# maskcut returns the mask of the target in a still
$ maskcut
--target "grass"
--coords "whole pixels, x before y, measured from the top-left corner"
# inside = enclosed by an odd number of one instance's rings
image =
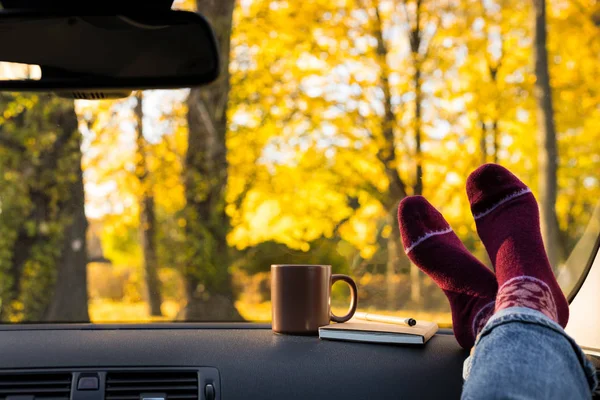
[[[161,310],[164,316],[160,317],[150,317],[147,303],[143,302],[125,302],[103,299],[91,300],[88,308],[91,321],[97,323],[124,322],[162,322],[174,320],[181,305],[173,301],[166,301],[162,303]]]
[[[124,302],[102,299],[97,299],[90,302],[89,307],[89,311],[92,322],[99,323],[122,322],[162,322],[174,320],[182,304],[174,301],[164,301],[161,308],[163,315],[162,317],[153,317],[149,315],[147,304],[144,302]],[[412,310],[404,310],[396,311],[369,309],[361,309],[361,311],[371,312],[394,316],[403,316],[410,317],[420,320],[436,321],[441,328],[447,328],[451,327],[451,315],[448,313],[441,313]],[[271,306],[270,302],[265,302],[257,304],[252,304],[236,301],[236,307],[244,319],[254,322],[269,322],[271,318]],[[338,315],[342,315],[346,313],[346,309],[334,307],[332,311]]]

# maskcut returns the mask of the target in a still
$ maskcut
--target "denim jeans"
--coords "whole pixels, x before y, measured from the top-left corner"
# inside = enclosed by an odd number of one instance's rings
[[[528,308],[514,307],[502,310],[491,317],[477,338],[473,353],[465,362],[463,374],[464,380],[462,399],[590,399],[596,386],[595,368],[572,338],[568,336],[560,326],[540,312]]]

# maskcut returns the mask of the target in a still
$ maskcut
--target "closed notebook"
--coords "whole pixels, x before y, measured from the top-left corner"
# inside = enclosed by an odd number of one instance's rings
[[[374,322],[352,319],[345,323],[338,323],[325,326],[319,328],[319,338],[324,339],[377,343],[398,344],[424,344],[438,331],[438,326],[435,322],[419,321],[413,327],[395,324]]]

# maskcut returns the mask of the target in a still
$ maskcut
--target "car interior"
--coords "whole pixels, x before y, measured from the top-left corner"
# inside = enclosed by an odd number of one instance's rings
[[[547,149],[536,142],[534,71],[529,6],[520,2],[490,0],[440,3],[427,0],[288,1],[234,0],[92,2],[89,10],[62,2],[0,0],[0,186],[0,400],[90,400],[355,399],[460,399],[463,382],[463,363],[470,354],[455,341],[447,302],[440,291],[403,256],[395,217],[399,199],[421,193],[440,206],[469,250],[491,268],[477,235],[463,192],[466,174],[484,162],[498,162],[516,171],[536,191],[546,168],[554,168],[556,241],[545,245],[562,289],[569,301],[571,317],[566,329],[600,370],[600,87],[593,77],[600,67],[600,23],[581,1],[549,2],[550,75],[556,111],[558,166],[542,165],[536,155]],[[423,345],[366,343],[320,339],[318,335],[276,333],[271,328],[270,266],[280,264],[331,264],[333,272],[351,275],[358,287],[358,310],[437,322],[440,330]],[[337,316],[345,311],[350,291],[344,284],[334,284],[329,305]]]

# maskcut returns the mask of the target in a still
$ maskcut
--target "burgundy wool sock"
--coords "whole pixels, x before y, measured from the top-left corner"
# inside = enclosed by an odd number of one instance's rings
[[[398,217],[403,246],[408,257],[442,289],[448,298],[452,313],[453,328],[457,341],[462,347],[467,349],[473,346],[476,337],[494,311],[494,303],[497,291],[497,283],[494,274],[470,253],[452,230],[440,212],[436,209],[422,196],[413,196],[403,199],[399,204]]]
[[[496,311],[507,308],[519,306],[538,310],[564,327],[567,323],[569,314],[568,303],[556,280],[546,254],[540,230],[539,212],[536,200],[528,187],[504,167],[496,164],[485,164],[473,172],[467,180],[467,193],[479,235],[484,244],[494,266],[499,288],[496,304]]]

